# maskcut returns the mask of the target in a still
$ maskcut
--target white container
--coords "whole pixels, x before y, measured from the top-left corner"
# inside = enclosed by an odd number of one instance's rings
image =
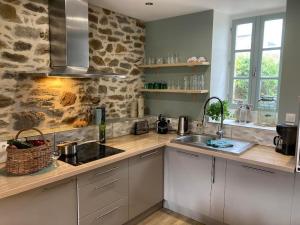
[[[136,100],[131,102],[130,111],[130,117],[132,118],[136,118],[137,116],[137,106],[138,104]]]
[[[143,96],[140,96],[138,99],[138,116],[139,118],[143,118],[144,116],[144,100]]]

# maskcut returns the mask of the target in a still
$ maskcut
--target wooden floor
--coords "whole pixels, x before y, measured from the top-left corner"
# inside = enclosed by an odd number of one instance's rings
[[[137,225],[205,225],[198,222],[178,214],[173,212],[166,209],[161,209],[163,210],[158,211],[151,215]]]

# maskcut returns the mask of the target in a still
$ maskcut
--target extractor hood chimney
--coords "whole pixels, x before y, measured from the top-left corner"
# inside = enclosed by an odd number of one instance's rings
[[[49,0],[50,42],[51,71],[47,75],[54,76],[70,77],[79,78],[83,78],[107,76],[125,77],[125,75],[114,74],[110,74],[92,69],[89,67],[89,32],[88,9],[88,4],[87,0]]]

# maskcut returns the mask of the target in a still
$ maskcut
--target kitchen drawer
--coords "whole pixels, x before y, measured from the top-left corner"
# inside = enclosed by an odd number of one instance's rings
[[[128,160],[124,160],[124,161],[119,162],[103,167],[94,170],[90,172],[85,173],[81,175],[77,176],[77,181],[79,189],[80,188],[86,185],[91,184],[97,182],[99,186],[100,185],[102,181],[103,184],[107,182],[111,177],[119,177],[123,173],[124,175],[124,170],[128,170]]]
[[[114,176],[109,177],[105,179],[104,178],[105,182],[100,181],[86,185],[83,187],[78,189],[79,201],[79,216],[82,217],[87,215],[95,211],[103,208],[120,199],[128,197],[128,170],[129,169],[125,168],[118,171],[118,173]]]
[[[79,220],[79,225],[121,225],[127,222],[128,220],[128,198],[124,198],[106,207],[101,210],[95,212]]]

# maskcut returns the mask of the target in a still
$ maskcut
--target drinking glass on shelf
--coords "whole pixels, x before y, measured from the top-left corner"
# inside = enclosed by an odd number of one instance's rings
[[[60,148],[54,147],[54,149],[52,153],[53,164],[55,168],[56,166],[56,169],[59,165],[57,161],[61,155],[61,150],[58,149]]]
[[[169,64],[169,60],[168,57],[163,57],[163,64]]]
[[[172,54],[168,53],[167,63],[170,64],[172,64],[173,59],[172,58]]]
[[[170,64],[174,64],[175,62],[175,58],[174,54],[170,54],[172,53],[168,54],[168,57],[169,61],[168,59],[169,63]]]
[[[163,64],[163,58],[162,57],[158,57],[156,60],[156,64]]]
[[[168,84],[165,80],[162,85],[162,89],[168,89]]]
[[[200,75],[201,85],[201,90],[204,90],[205,88],[205,81],[204,74],[202,74]]]
[[[151,65],[156,64],[156,58],[154,57],[149,57],[148,60],[148,65]]]
[[[190,90],[193,90],[193,79],[191,75],[188,79],[188,85]]]
[[[181,88],[181,84],[180,80],[176,80],[178,81],[175,83],[177,83],[176,88],[178,90],[182,89]]]
[[[167,89],[173,89],[171,88],[172,86],[172,82],[173,81],[169,80],[167,82]]]
[[[176,82],[177,81],[173,80],[172,87],[172,88],[174,91],[177,87]]]
[[[198,75],[196,75],[196,90],[201,90],[201,77]]]
[[[180,54],[176,53],[174,55],[174,60],[173,60],[175,64],[179,63],[179,55]]]
[[[189,80],[188,76],[185,76],[184,79],[184,89],[187,90],[189,89]]]
[[[197,75],[192,75],[194,76],[191,76],[190,80],[190,84],[191,90],[197,90]]]

